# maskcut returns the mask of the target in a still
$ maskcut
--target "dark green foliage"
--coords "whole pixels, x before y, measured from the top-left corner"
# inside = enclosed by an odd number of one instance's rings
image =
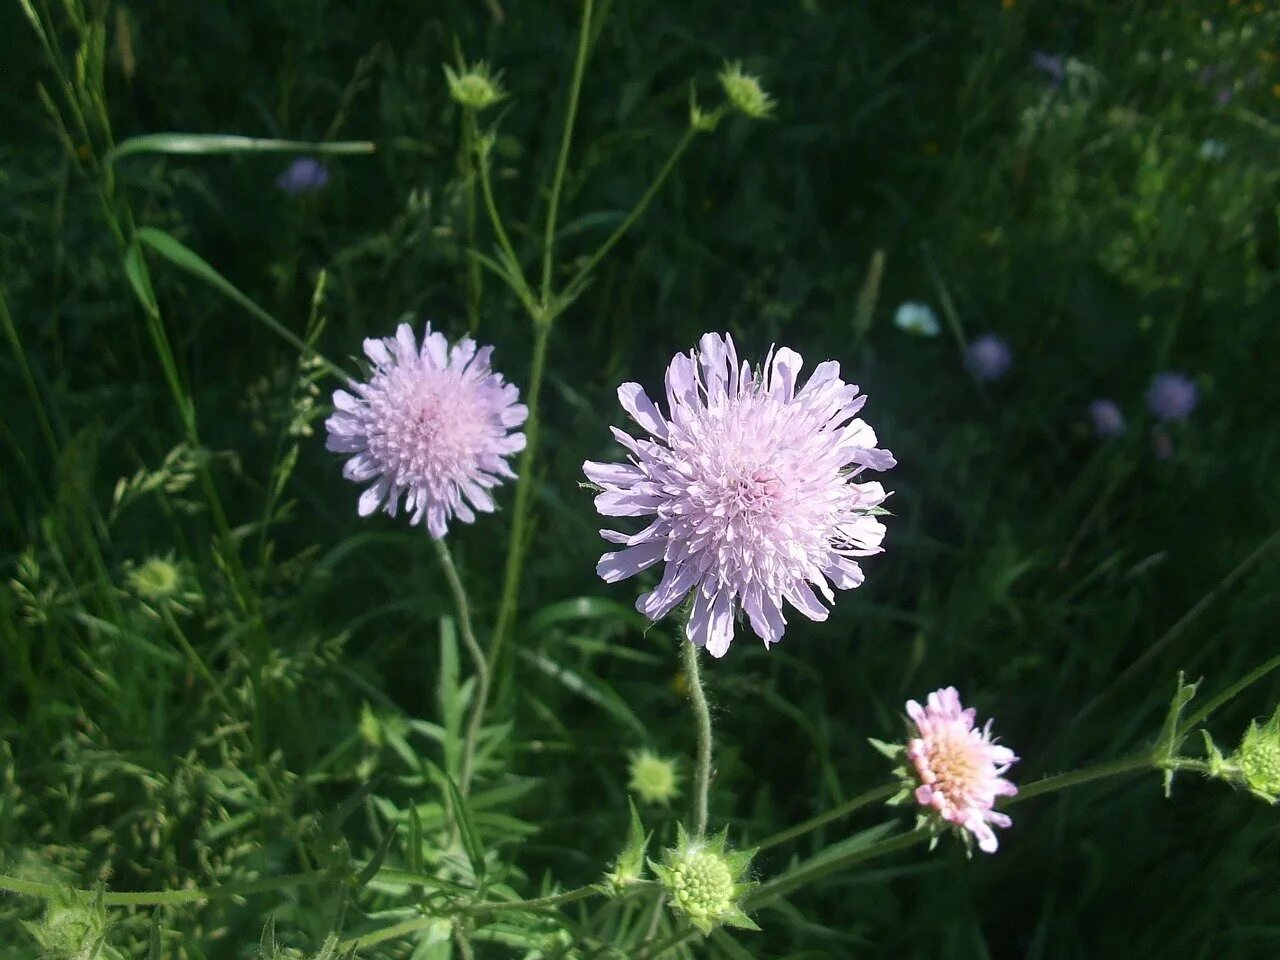
[[[717,737],[711,820],[741,850],[888,780],[890,767],[865,738],[899,739],[903,701],[953,683],[1020,756],[1018,783],[1121,755],[1158,740],[1179,671],[1203,680],[1189,713],[1274,655],[1280,614],[1280,312],[1277,166],[1280,15],[1268,5],[1220,2],[621,4],[601,0],[557,232],[558,288],[626,216],[687,128],[691,82],[704,108],[722,102],[714,75],[730,60],[757,74],[778,105],[767,122],[731,116],[695,140],[649,209],[558,320],[551,336],[527,573],[467,797],[458,790],[461,740],[476,689],[427,535],[381,515],[364,520],[322,437],[333,368],[355,369],[362,340],[429,317],[452,337],[467,331],[469,304],[506,377],[525,389],[532,331],[519,303],[487,269],[472,301],[467,170],[442,64],[487,59],[510,96],[479,116],[516,255],[534,279],[576,39],[576,6],[516,2],[136,4],[32,4],[65,63],[101,70],[103,97],[78,127],[22,3],[0,10],[0,334],[0,874],[64,889],[155,892],[315,874],[281,890],[162,907],[106,906],[105,948],[131,958],[345,957],[345,939],[434,912],[435,923],[360,951],[365,958],[505,957],[588,958],[680,932],[643,897],[484,913],[456,905],[534,898],[601,881],[631,833],[670,846],[684,801],[631,822],[626,758],[637,747],[693,756],[672,625],[649,626],[631,608],[637,584],[603,585],[593,573],[602,546],[580,462],[608,456],[621,379],[657,386],[665,362],[707,330],[730,330],[748,357],[785,342],[813,362],[832,356],[870,396],[867,417],[897,456],[887,550],[821,626],[794,615],[784,643],[767,653],[741,632],[730,657],[704,666]],[[1154,771],[1020,804],[995,857],[918,849],[825,878],[756,913],[761,931],[694,941],[697,956],[1270,960],[1280,931],[1278,811],[1245,792],[1180,774],[1167,801]],[[293,153],[135,153],[98,165],[113,142],[164,131],[375,143],[374,154],[326,155],[328,186],[293,198],[274,185]],[[966,375],[951,334],[920,340],[892,326],[902,300],[950,303],[967,337],[995,330],[1015,351],[1009,376],[982,388]],[[513,491],[503,487],[498,514],[450,533],[484,643],[498,607]],[[840,843],[859,848],[890,812],[877,807],[760,854],[750,869],[761,881]],[[1159,429],[1173,456],[1159,460],[1141,396],[1153,372],[1184,369],[1202,389],[1191,420]],[[1227,745],[1280,700],[1280,681],[1268,674],[1203,722]],[[44,903],[2,895],[3,955],[37,958]],[[1126,437],[1096,441],[1086,406],[1112,396],[1130,419]],[[175,588],[157,594],[137,572],[152,557],[173,564]],[[1062,86],[1030,64],[1033,50],[1065,57]],[[109,175],[133,222],[100,199]],[[121,248],[110,220],[147,230]],[[481,215],[476,248],[488,257],[495,243]]]

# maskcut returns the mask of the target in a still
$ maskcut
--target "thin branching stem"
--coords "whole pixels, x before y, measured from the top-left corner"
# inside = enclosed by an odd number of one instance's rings
[[[557,164],[554,172],[544,234],[541,292],[541,301],[544,307],[550,302],[554,253],[554,245],[561,193],[566,172],[590,41],[593,0],[583,0],[582,14],[576,55]]]
[[[490,669],[496,668],[500,654],[515,615],[524,563],[530,502],[533,488],[535,456],[539,435],[539,414],[541,385],[544,374],[551,324],[536,324],[529,388],[526,395],[529,412],[525,427],[526,445],[519,462],[511,537],[508,547],[503,588],[488,655]]]

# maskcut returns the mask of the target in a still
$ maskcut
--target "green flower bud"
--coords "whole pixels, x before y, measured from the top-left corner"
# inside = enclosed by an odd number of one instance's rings
[[[499,102],[507,96],[496,75],[491,75],[488,66],[483,60],[464,70],[460,73],[455,71],[448,65],[444,65],[444,70],[451,95],[454,100],[465,107],[479,111],[483,110]]]
[[[177,567],[169,558],[151,557],[129,572],[127,579],[132,589],[144,599],[155,601],[163,601],[177,594],[182,586],[181,576]]]
[[[180,614],[189,614],[193,608],[201,604],[202,598],[187,563],[176,561],[171,553],[164,556],[151,556],[139,564],[128,562],[124,565],[124,580],[126,591],[139,601],[147,612],[156,617],[158,608],[166,608]]]
[[[620,896],[632,886],[643,879],[645,857],[649,836],[644,830],[634,803],[629,802],[630,810],[630,823],[627,842],[617,859],[612,870],[604,874],[603,883],[597,887],[608,896]]]
[[[726,834],[691,841],[683,828],[678,826],[677,847],[664,852],[663,864],[649,864],[667,892],[670,905],[700,931],[708,934],[715,926],[724,925],[753,930],[759,929],[742,910],[739,902],[743,894],[755,884],[741,881],[755,850],[726,852]]]
[[[766,119],[771,115],[776,102],[762,87],[758,78],[744,72],[740,63],[726,63],[723,70],[718,74],[718,78],[731,104],[743,114],[753,119]]]
[[[43,919],[38,923],[24,924],[40,947],[42,956],[48,960],[92,960],[96,958],[115,957],[115,952],[104,948],[108,925],[105,910],[99,902],[85,903],[75,896],[50,900]]]
[[[1280,707],[1264,725],[1259,727],[1255,721],[1251,723],[1243,738],[1234,758],[1248,787],[1256,795],[1274,804],[1280,796]]]
[[[669,805],[670,801],[679,794],[679,775],[674,762],[659,756],[651,751],[644,749],[631,754],[629,769],[630,776],[629,789],[643,801],[652,804]]]

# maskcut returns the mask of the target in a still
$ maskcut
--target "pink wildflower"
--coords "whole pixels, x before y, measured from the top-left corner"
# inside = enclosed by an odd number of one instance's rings
[[[350,393],[339,389],[333,394],[334,414],[326,421],[328,450],[353,455],[344,468],[344,477],[358,483],[374,482],[359,498],[359,515],[366,516],[381,506],[394,517],[403,496],[414,526],[425,518],[431,536],[442,539],[452,516],[468,524],[476,518],[473,511],[492,512],[496,506],[488,490],[514,475],[504,459],[525,448],[525,434],[510,432],[525,422],[528,408],[518,402],[518,389],[489,368],[492,346],[480,348],[468,337],[450,348],[444,336],[427,325],[420,349],[408,323],[399,325],[395,338],[365,339],[364,351],[375,366],[367,382],[349,381]]]
[[[864,469],[885,470],[895,465],[893,455],[878,447],[875,432],[856,415],[867,399],[839,378],[839,364],[831,360],[818,365],[803,387],[797,387],[802,358],[788,347],[772,352],[760,369],[739,361],[731,337],[706,333],[695,351],[674,357],[666,373],[667,414],[663,414],[637,383],[622,384],[618,392],[621,404],[648,436],[638,439],[614,427],[613,435],[630,453],[629,463],[584,463],[587,477],[604,489],[594,501],[602,516],[653,516],[648,526],[634,535],[603,529],[602,537],[625,548],[602,556],[596,571],[608,583],[625,579],[661,562],[666,565],[657,587],[639,598],[637,608],[651,620],[661,619],[693,591],[687,638],[719,658],[733,640],[735,616],[741,610],[766,646],[781,639],[785,628],[784,599],[811,620],[825,621],[835,588],[852,589],[863,583],[863,573],[855,558],[880,553],[885,528],[873,512],[888,496],[879,482],[857,482]]]
[[[1018,759],[1010,749],[997,744],[990,736],[991,720],[981,730],[974,727],[975,710],[963,708],[956,688],[948,687],[930,694],[924,707],[914,700],[907,701],[906,709],[919,734],[907,743],[906,756],[919,783],[914,792],[915,799],[920,805],[935,811],[940,820],[972,835],[983,852],[994,852],[998,845],[992,825],[1007,828],[1012,823],[1009,817],[992,809],[997,797],[1016,795],[1017,787],[1002,776]]]

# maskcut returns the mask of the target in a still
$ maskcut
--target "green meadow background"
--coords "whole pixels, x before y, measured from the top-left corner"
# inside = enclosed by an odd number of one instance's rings
[[[886,549],[823,625],[799,617],[771,652],[742,629],[729,656],[704,667],[718,737],[711,819],[744,846],[886,781],[887,765],[865,739],[901,737],[903,701],[952,683],[1022,758],[1012,776],[1022,782],[1128,753],[1157,737],[1181,670],[1207,699],[1274,655],[1280,635],[1280,231],[1280,14],[1271,3],[1189,2],[599,2],[560,219],[561,280],[621,222],[687,127],[691,83],[704,106],[721,102],[714,73],[740,59],[779,103],[770,121],[733,117],[696,139],[652,204],[551,333],[526,576],[474,802],[480,834],[527,896],[548,876],[572,886],[597,880],[627,833],[627,753],[645,745],[681,761],[688,782],[693,746],[671,624],[648,628],[631,610],[638,584],[603,585],[593,571],[603,546],[580,462],[617,457],[607,427],[623,421],[613,390],[631,378],[656,389],[668,359],[707,331],[730,331],[746,357],[789,344],[812,364],[833,357],[870,398],[864,414],[897,457]],[[577,36],[577,3],[90,2],[84,18],[101,29],[101,101],[116,141],[161,130],[375,143],[373,154],[325,157],[327,185],[293,197],[275,184],[294,154],[128,155],[112,164],[113,191],[135,226],[161,230],[201,256],[257,310],[151,253],[145,256],[171,355],[164,360],[102,206],[101,132],[67,124],[62,88],[20,3],[0,8],[0,569],[0,850],[6,875],[121,891],[233,882],[297,871],[322,846],[324,818],[372,776],[385,775],[344,822],[341,845],[364,858],[405,825],[408,806],[440,819],[439,765],[457,695],[451,600],[425,533],[382,515],[362,520],[322,429],[334,381],[262,320],[264,314],[350,368],[364,337],[390,335],[402,318],[496,344],[495,366],[525,390],[533,337],[517,301],[489,274],[469,318],[468,185],[442,63],[486,57],[511,95],[480,118],[492,131],[496,198],[534,272]],[[692,948],[698,957],[1272,959],[1280,954],[1280,813],[1247,793],[1184,774],[1167,800],[1151,774],[1102,782],[1017,806],[996,856],[917,850],[830,877],[756,917],[763,930]],[[339,914],[330,895],[302,889],[172,909],[162,915],[162,957],[255,958],[269,919],[277,942],[311,958]],[[483,632],[497,609],[513,497],[506,486],[496,515],[449,533]],[[1224,752],[1278,703],[1280,677],[1264,677],[1208,720]],[[1142,399],[1152,375],[1183,370],[1201,391],[1189,420],[1157,428]],[[759,878],[886,819],[867,809],[756,860]],[[2,895],[0,937],[5,957],[37,958],[38,900]],[[1002,380],[981,385],[965,370],[958,341],[991,331],[1008,341],[1015,360]],[[180,573],[181,599],[159,614],[139,595],[138,568],[158,556]],[[74,7],[35,0],[72,75],[79,38]],[[152,914],[117,910],[110,949],[146,957]],[[477,957],[595,957],[596,953],[528,942],[477,942]],[[902,301],[929,302],[944,325],[937,338],[911,336],[892,323]],[[1111,396],[1129,419],[1124,437],[1096,438],[1087,405]],[[449,957],[444,946],[389,941],[363,958]],[[390,895],[374,887],[339,908],[348,930]],[[661,843],[685,809],[641,811]],[[174,383],[200,432],[191,445]],[[212,676],[193,671],[184,644],[199,652]]]

